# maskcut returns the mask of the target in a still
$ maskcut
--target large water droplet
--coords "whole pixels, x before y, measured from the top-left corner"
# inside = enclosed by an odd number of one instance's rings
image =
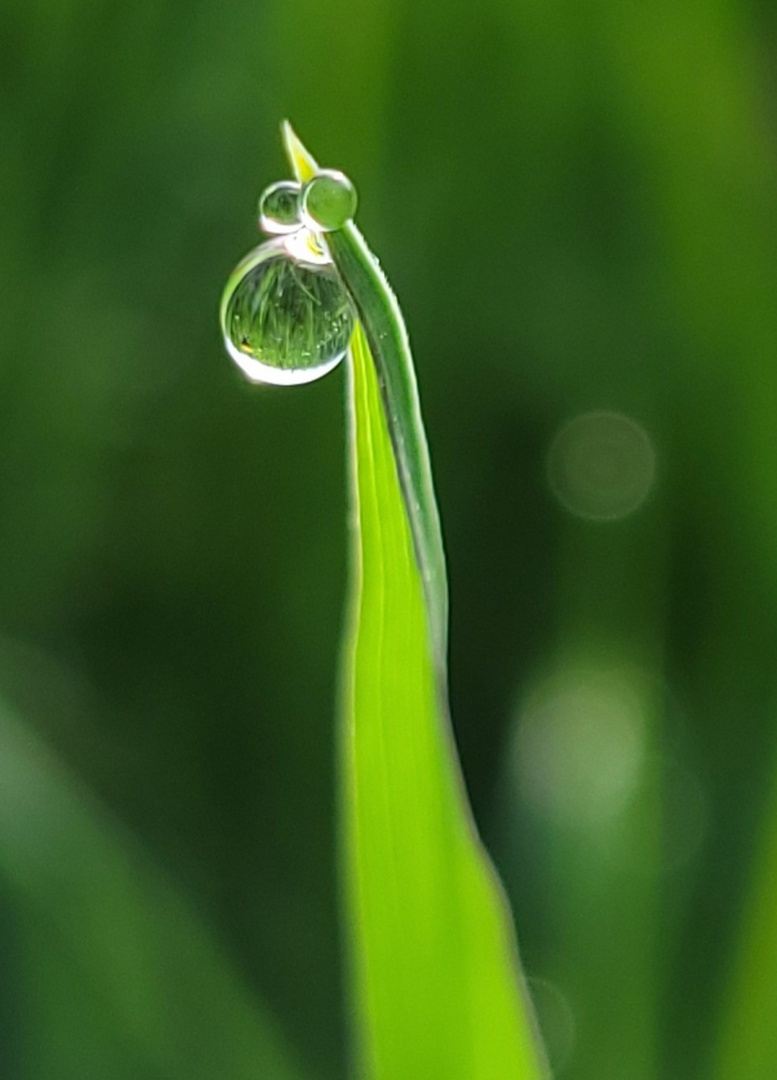
[[[297,385],[312,381],[326,374],[341,361],[347,349],[354,323],[352,308],[346,292],[328,256],[319,248],[305,229],[294,234],[266,242],[246,256],[231,274],[222,297],[220,316],[225,346],[229,354],[251,381],[281,385]]]

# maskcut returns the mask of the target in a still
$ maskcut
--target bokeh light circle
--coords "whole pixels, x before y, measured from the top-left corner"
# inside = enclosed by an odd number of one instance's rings
[[[522,796],[541,815],[580,830],[597,830],[619,817],[639,788],[647,749],[647,707],[640,679],[626,670],[573,670],[558,674],[537,687],[523,706],[517,730],[516,753],[517,779]]]
[[[550,485],[559,502],[572,514],[589,520],[610,521],[620,519],[635,511],[646,499],[654,485],[656,472],[656,457],[653,441],[642,425],[619,412],[595,411],[579,415],[562,427],[553,440],[548,455],[548,477]]]

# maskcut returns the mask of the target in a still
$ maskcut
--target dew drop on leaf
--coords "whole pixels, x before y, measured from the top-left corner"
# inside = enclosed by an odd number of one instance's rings
[[[269,186],[262,194],[259,201],[259,225],[263,232],[272,235],[290,234],[301,227],[300,214],[301,185],[294,181],[280,181]]]
[[[328,255],[319,248],[310,233],[303,229],[291,235],[266,242],[247,255],[231,274],[222,297],[220,315],[224,343],[228,353],[251,381],[281,385],[299,385],[322,377],[341,361],[347,349],[354,323],[353,311],[347,294]]]
[[[357,203],[356,191],[350,179],[338,170],[320,170],[305,186],[302,193],[301,211],[304,224],[311,230],[325,232],[341,229],[355,214]]]

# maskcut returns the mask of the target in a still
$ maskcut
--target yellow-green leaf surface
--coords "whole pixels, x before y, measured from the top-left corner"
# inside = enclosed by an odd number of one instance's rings
[[[419,568],[419,560],[436,560],[434,529],[437,507],[421,505],[432,494],[410,356],[391,354],[392,335],[370,325],[372,301],[379,307],[386,297],[364,297],[346,256],[371,258],[353,226],[331,237],[330,249],[360,315],[352,341],[348,390],[353,545],[350,626],[346,643],[341,760],[343,858],[359,1075],[372,1080],[533,1080],[546,1074],[520,972],[510,917],[497,880],[475,832],[461,778],[448,720],[442,634],[429,629],[444,609],[444,580]],[[288,131],[287,144],[298,175],[304,180],[316,165]],[[396,384],[405,385],[414,415],[390,393]],[[399,453],[423,458],[403,463],[396,459]],[[368,339],[382,351],[377,363]],[[393,338],[406,343],[403,325]],[[406,365],[405,371],[386,370],[391,364]]]

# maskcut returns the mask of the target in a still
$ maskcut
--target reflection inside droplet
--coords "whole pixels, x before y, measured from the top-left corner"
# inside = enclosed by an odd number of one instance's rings
[[[583,414],[573,419],[561,429],[552,442],[548,457],[548,475],[551,487],[561,504],[571,513],[584,518],[599,520],[612,520],[624,517],[638,508],[647,497],[655,480],[655,452],[651,438],[639,423],[622,414],[600,411]]]
[[[270,241],[255,249],[235,268],[227,283],[221,302],[221,325],[225,345],[230,356],[251,381],[283,385],[297,385],[318,379],[338,365],[346,352],[354,322],[350,301],[328,256],[318,248],[307,230],[301,230],[289,236]]]
[[[578,827],[595,828],[616,817],[624,810],[639,784],[646,751],[646,716],[638,685],[627,673],[581,671],[551,680],[537,691],[524,707],[517,733],[516,762],[521,793],[538,811],[560,822]]]

